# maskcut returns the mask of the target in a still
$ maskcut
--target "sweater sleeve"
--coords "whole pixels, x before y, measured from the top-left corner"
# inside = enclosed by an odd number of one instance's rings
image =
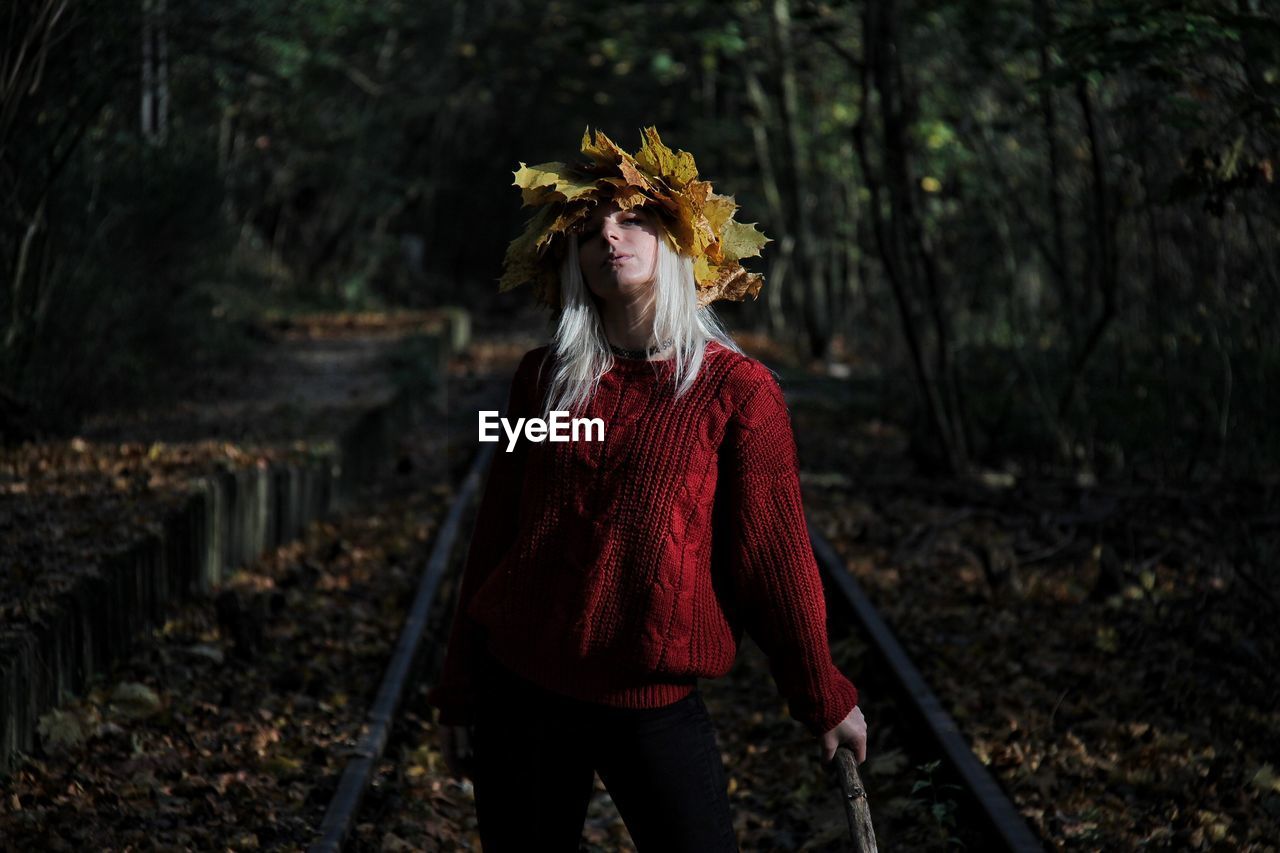
[[[842,721],[858,702],[857,688],[834,666],[828,641],[825,603],[820,576],[808,536],[798,474],[798,457],[791,423],[784,396],[773,375],[761,367],[759,384],[731,419],[725,438],[727,454],[721,474],[730,478],[728,515],[730,563],[738,605],[747,630],[766,654],[775,683],[788,702],[792,716],[819,737]]]
[[[489,469],[470,544],[445,657],[438,682],[428,693],[427,701],[440,709],[439,722],[446,724],[465,724],[472,720],[476,696],[475,673],[485,652],[483,630],[467,613],[472,600],[517,538],[527,443],[522,437],[511,452],[506,452],[507,438],[499,428],[499,440]],[[513,378],[504,415],[508,419],[536,416],[536,381],[538,361],[535,350],[524,357]]]

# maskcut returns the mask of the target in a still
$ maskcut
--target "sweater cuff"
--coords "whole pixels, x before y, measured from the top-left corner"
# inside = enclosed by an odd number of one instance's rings
[[[794,702],[789,705],[793,717],[803,724],[815,737],[821,737],[841,723],[859,702],[859,695],[855,686],[842,675],[837,674],[836,682],[814,704],[798,708]]]

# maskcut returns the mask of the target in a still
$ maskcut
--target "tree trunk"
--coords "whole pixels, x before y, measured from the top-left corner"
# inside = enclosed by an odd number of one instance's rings
[[[744,82],[748,97],[756,114],[755,119],[748,122],[750,127],[763,186],[763,190],[779,251],[774,253],[770,267],[770,284],[767,290],[767,322],[770,335],[776,339],[782,339],[786,326],[783,284],[790,272],[794,243],[781,191],[774,168],[774,156],[768,128],[772,123],[773,110],[766,93],[749,61],[744,61],[742,65]]]
[[[884,151],[884,181],[889,203],[887,246],[894,257],[903,307],[899,309],[905,326],[915,335],[908,294],[924,294],[934,334],[934,373],[918,369],[931,420],[950,471],[960,474],[968,469],[967,443],[963,424],[962,403],[952,355],[949,324],[935,260],[916,209],[909,159],[910,146],[907,124],[909,105],[899,45],[896,0],[868,2],[868,26],[865,31],[870,57],[868,64],[869,77],[878,92]],[[924,357],[916,345],[916,357]]]
[[[43,74],[53,36],[67,10],[70,0],[48,0],[37,9],[30,9],[25,29],[16,45],[7,44],[8,49],[0,57],[0,155],[6,149],[10,131],[26,96],[38,87]],[[20,30],[23,26],[23,20],[19,18],[17,26]],[[10,27],[15,26],[11,15]]]
[[[1090,143],[1092,174],[1092,200],[1093,204],[1091,252],[1097,285],[1102,304],[1099,314],[1093,321],[1084,342],[1076,352],[1069,374],[1058,403],[1058,418],[1064,420],[1076,400],[1083,375],[1116,315],[1118,280],[1114,242],[1114,226],[1109,207],[1109,190],[1102,136],[1092,100],[1085,81],[1077,82],[1077,95],[1086,124]]]
[[[169,101],[168,72],[168,50],[165,20],[165,0],[142,0],[140,114],[140,128],[143,139],[152,146],[163,146],[167,132]]]
[[[927,419],[944,447],[948,446],[947,433],[935,384],[929,372],[924,355],[922,342],[914,315],[904,269],[884,215],[882,192],[876,168],[871,159],[866,121],[869,114],[869,92],[872,85],[870,72],[865,65],[861,65],[864,72],[861,89],[860,117],[853,127],[854,143],[870,195],[871,224],[877,247],[894,300],[918,389],[925,407]],[[876,14],[869,2],[864,17],[869,33]]]
[[[815,358],[825,358],[830,339],[829,314],[821,268],[822,264],[810,215],[812,192],[806,166],[810,160],[807,142],[801,127],[799,87],[792,44],[789,0],[773,0],[771,7],[771,21],[781,95],[780,112],[787,174],[791,187],[789,212],[797,247],[797,273],[801,286],[801,304],[810,354]]]
[[[1072,344],[1078,340],[1079,315],[1072,289],[1073,276],[1065,223],[1065,206],[1062,194],[1061,158],[1056,107],[1053,88],[1044,85],[1039,92],[1048,162],[1047,185],[1053,237],[1054,257],[1050,266],[1059,296],[1061,312]],[[1042,80],[1046,80],[1052,69],[1049,50],[1055,31],[1052,0],[1036,0],[1035,11],[1039,35],[1039,71]]]

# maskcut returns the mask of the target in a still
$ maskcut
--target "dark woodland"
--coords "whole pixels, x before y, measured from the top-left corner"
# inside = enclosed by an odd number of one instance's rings
[[[653,125],[772,239],[748,267],[766,278],[759,300],[715,306],[744,349],[776,370],[788,395],[808,513],[906,648],[969,744],[1046,850],[1279,850],[1280,830],[1280,258],[1280,7],[1266,0],[748,0],[621,3],[598,0],[308,0],[5,0],[0,12],[0,687],[30,733],[0,744],[0,849],[295,849],[313,843],[450,503],[475,451],[475,413],[552,328],[525,288],[498,293],[503,251],[528,218],[511,177],[520,164],[573,159],[587,126],[634,150],[641,128]],[[118,651],[37,696],[19,657],[134,542],[172,539],[167,520],[191,494],[191,478],[309,469],[336,452],[344,459],[334,511],[278,523],[192,591],[120,619]],[[743,850],[829,850],[847,841],[839,795],[750,648],[725,684],[710,688]],[[901,716],[858,630],[832,630],[837,659],[864,690],[872,747],[862,771],[883,850],[986,850],[958,786]],[[346,843],[356,850],[479,849],[467,786],[446,773],[423,696],[455,581],[449,577],[389,744]],[[603,791],[587,820],[588,850],[633,849]],[[394,412],[376,429],[360,416],[385,392]],[[356,479],[348,448],[364,448],[372,474]]]

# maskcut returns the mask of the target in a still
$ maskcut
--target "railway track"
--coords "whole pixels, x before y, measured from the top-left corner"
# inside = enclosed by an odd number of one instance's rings
[[[844,610],[843,618],[855,625],[860,634],[866,637],[873,654],[881,664],[897,695],[914,719],[915,727],[925,735],[946,766],[949,775],[958,781],[967,801],[966,816],[978,823],[994,849],[1025,853],[1044,850],[1044,846],[1029,829],[1014,805],[970,749],[953,718],[949,715],[887,624],[862,590],[830,543],[810,524],[810,539],[828,591],[827,599],[830,606]]]
[[[810,536],[827,590],[833,647],[838,662],[858,682],[872,730],[871,757],[863,772],[882,850],[1003,850],[1027,853],[1044,849],[999,786],[971,752],[955,724],[829,543],[810,525]],[[469,797],[469,787],[448,781],[438,760],[428,758],[425,772],[409,773],[401,764],[432,755],[434,728],[414,704],[413,721],[396,729],[397,711],[409,696],[421,696],[429,674],[415,682],[412,661],[441,637],[430,637],[429,612],[436,611],[435,633],[443,635],[452,602],[435,600],[451,565],[457,567],[465,512],[477,493],[493,449],[490,444],[476,456],[443,524],[383,683],[311,850],[316,853],[346,849],[454,849],[479,843],[472,823],[458,813]],[[749,642],[730,676],[701,687],[718,725],[742,849],[848,850],[849,839],[833,773],[820,767],[807,734],[788,719],[772,685],[762,653]],[[632,849],[608,796],[600,789],[589,816],[585,845],[590,849]],[[786,777],[783,786],[760,784],[760,779],[776,779],[781,769]],[[430,802],[448,802],[450,807],[434,814]],[[376,827],[398,828],[378,835]]]
[[[150,771],[137,772],[139,757],[115,751],[120,767],[98,778],[127,780],[125,787],[99,795],[96,823],[95,848],[122,849],[144,836],[159,841],[147,822],[167,819],[169,833],[188,828],[192,842],[178,841],[175,849],[450,850],[479,849],[468,785],[449,778],[436,748],[435,727],[422,699],[441,650],[474,504],[493,445],[487,449],[469,460],[454,457],[452,471],[437,470],[431,476],[460,483],[445,504],[430,504],[432,534],[407,570],[404,601],[417,584],[410,604],[377,691],[352,685],[327,684],[318,696],[372,696],[361,726],[357,708],[351,708],[351,736],[325,751],[303,725],[287,736],[291,748],[312,744],[301,763],[264,753],[216,753],[206,770],[188,764],[190,753],[172,751]],[[871,728],[870,759],[862,768],[881,851],[1044,849],[966,745],[913,665],[827,542],[811,528],[814,549],[827,585],[832,645],[837,664],[858,683]],[[811,737],[788,717],[761,652],[748,641],[731,675],[701,687],[717,724],[740,844],[744,850],[848,850],[847,827],[834,775],[819,764]],[[160,715],[152,733],[137,732],[123,719],[109,738],[133,737],[136,744],[191,739],[207,756],[217,742],[204,736],[214,710],[231,722],[237,702],[225,696],[196,702],[200,716]],[[630,838],[602,787],[590,807],[583,843],[587,850],[630,850]],[[286,650],[278,675],[246,684],[254,709],[293,707],[298,692],[287,670],[308,651]],[[44,794],[25,784],[5,791],[4,808],[40,809],[60,826],[86,815],[66,795]],[[252,773],[265,769],[284,778],[294,805],[281,811],[253,797]],[[255,833],[227,835],[176,816],[183,799],[223,810],[221,825],[255,829]],[[74,758],[39,775],[46,791],[56,784],[79,790],[96,783],[80,771]],[[328,570],[306,565],[286,571],[287,577],[327,576]],[[23,826],[24,839],[42,831],[39,823],[18,824],[10,811],[8,827]],[[128,822],[103,817],[128,801]],[[471,445],[473,423],[461,426],[462,446]],[[147,816],[157,805],[172,817]],[[42,806],[47,797],[67,803]],[[155,664],[139,663],[138,674]]]

